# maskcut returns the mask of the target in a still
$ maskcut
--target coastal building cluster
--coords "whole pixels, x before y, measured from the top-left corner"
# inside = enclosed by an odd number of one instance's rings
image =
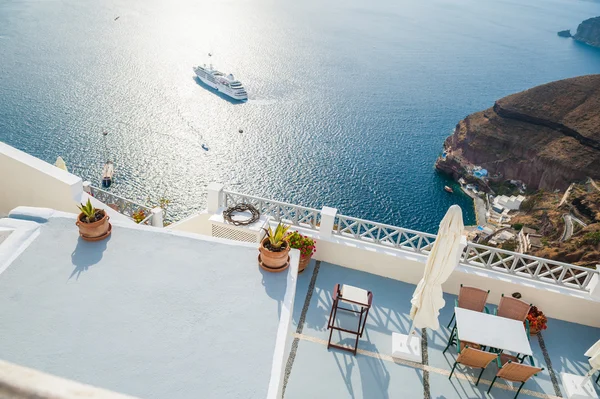
[[[474,200],[474,205],[477,218],[477,226],[472,226],[469,230],[469,238],[475,242],[484,242],[489,245],[500,246],[508,242],[516,243],[515,247],[509,247],[520,253],[526,253],[531,249],[531,245],[525,245],[525,241],[517,240],[519,232],[512,227],[511,221],[512,217],[518,215],[522,204],[528,198],[522,194],[512,195],[495,195],[480,189],[480,184],[491,191],[487,170],[476,167],[466,168],[468,174],[458,179],[462,191]],[[524,193],[526,188],[525,184],[517,180],[511,180],[510,183],[518,193]],[[467,179],[472,182],[474,177],[481,183],[467,183]]]

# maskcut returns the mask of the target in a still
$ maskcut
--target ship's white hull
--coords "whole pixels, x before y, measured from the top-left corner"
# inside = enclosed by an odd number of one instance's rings
[[[197,76],[203,83],[220,92],[236,100],[243,101],[249,99],[245,91],[233,90],[229,87],[216,81],[213,81],[214,79],[201,69],[198,68],[194,70]]]

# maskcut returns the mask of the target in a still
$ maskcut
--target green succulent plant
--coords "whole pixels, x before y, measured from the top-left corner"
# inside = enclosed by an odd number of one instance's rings
[[[78,205],[79,210],[83,213],[87,222],[88,223],[92,223],[96,221],[97,221],[96,216],[96,210],[91,203],[90,199],[89,198],[86,204],[84,204]]]
[[[290,227],[291,226],[279,223],[274,231],[270,225],[267,230],[265,228],[267,238],[268,238],[271,248],[276,249],[280,249],[287,241],[287,232]]]

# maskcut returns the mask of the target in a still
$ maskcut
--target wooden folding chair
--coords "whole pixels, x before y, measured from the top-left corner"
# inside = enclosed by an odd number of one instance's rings
[[[520,321],[525,322],[530,309],[531,305],[519,299],[514,298],[510,297],[505,297],[503,293],[500,302],[496,311],[496,315],[502,317],[508,318]]]
[[[484,351],[477,349],[472,348],[467,345],[461,350],[459,344],[459,350],[457,358],[453,366],[450,374],[448,379],[452,379],[451,378],[455,369],[458,364],[473,368],[481,368],[481,371],[475,384],[477,386],[486,367],[492,362],[498,358],[497,354]]]
[[[497,363],[499,369],[490,386],[487,392],[489,393],[498,377],[513,382],[521,383],[514,398],[517,398],[524,384],[534,375],[544,370],[544,369],[514,362],[510,360],[503,362],[506,358],[498,356]]]
[[[446,346],[443,352],[443,355],[451,345],[457,345],[459,352],[467,346],[473,349],[478,349],[485,350],[485,348],[478,344],[465,341],[460,341],[458,338],[458,333],[456,325],[452,330]]]
[[[466,287],[461,284],[459,294],[457,299],[455,299],[455,307],[458,307],[480,312],[484,311],[489,314],[489,312],[486,306],[485,307],[490,290],[486,291],[478,288],[472,287]],[[450,321],[447,326],[449,329],[452,324],[455,318],[454,312]]]
[[[348,285],[342,285],[336,284],[332,296],[333,302],[328,323],[328,328],[330,332],[327,348],[333,347],[343,350],[349,351],[356,355],[359,337],[362,337],[365,327],[368,314],[372,304],[373,294],[369,291]],[[338,309],[343,311],[352,312],[358,314],[358,325],[356,330],[352,330],[336,326],[335,321]],[[356,340],[353,348],[331,343],[333,330],[336,330],[356,335]],[[340,306],[343,302],[356,305],[361,309],[357,310]]]
[[[527,316],[532,305],[519,299],[511,297],[506,297],[502,294],[500,302],[495,312],[497,316],[508,318],[524,322],[526,333],[529,340],[530,332],[529,320],[527,320]],[[517,354],[517,359],[521,364],[526,356],[524,355]],[[529,355],[530,361],[533,366],[533,358]]]

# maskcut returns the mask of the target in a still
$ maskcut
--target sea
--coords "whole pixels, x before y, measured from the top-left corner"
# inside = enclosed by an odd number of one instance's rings
[[[230,190],[312,207],[337,207],[338,213],[432,233],[451,204],[461,205],[466,225],[475,223],[472,200],[461,193],[449,194],[442,189],[453,182],[435,172],[434,163],[457,123],[468,114],[491,107],[496,99],[550,81],[600,72],[600,50],[556,35],[558,30],[575,29],[582,20],[600,15],[600,1],[594,0],[263,0],[0,0],[0,140],[53,164],[60,154],[72,172],[99,186],[102,166],[106,158],[116,162],[116,180],[110,191],[143,204],[154,205],[162,198],[169,199],[168,219],[179,220],[205,208],[207,183],[221,182]],[[246,103],[231,102],[195,80],[192,66],[211,62],[221,71],[234,74],[245,85],[250,98]]]

